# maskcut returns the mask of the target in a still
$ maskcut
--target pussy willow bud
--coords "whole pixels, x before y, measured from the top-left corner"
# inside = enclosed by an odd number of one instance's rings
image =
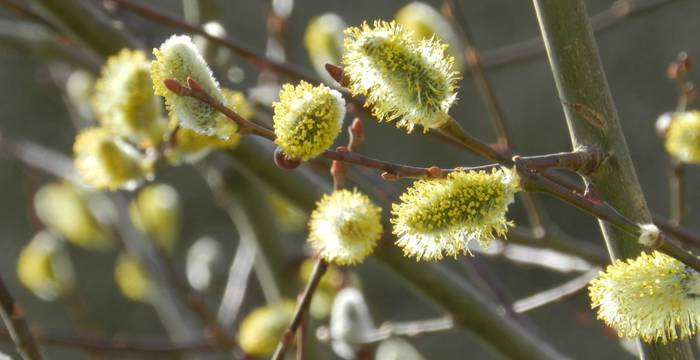
[[[382,233],[381,216],[381,208],[372,203],[370,199],[365,195],[356,191],[338,190],[329,195],[325,195],[316,205],[316,209],[312,213],[309,225],[310,231],[308,240],[314,250],[327,262],[341,266],[358,264],[373,251]]]
[[[74,70],[69,76],[66,81],[65,86],[66,95],[75,108],[83,119],[92,119],[94,115],[91,98],[93,94],[95,83],[95,78],[89,71],[83,70]]]
[[[202,237],[195,242],[190,248],[187,253],[186,262],[186,276],[189,284],[195,289],[199,291],[205,291],[210,288],[217,278],[224,275],[226,271],[226,266],[224,262],[223,249],[219,242],[212,238],[208,237]]]
[[[144,52],[137,50],[123,49],[116,55],[110,57],[102,69],[101,76],[96,82],[93,103],[97,118],[101,125],[115,135],[129,139],[143,147],[150,147],[156,145],[160,142],[166,125],[161,121],[161,100],[153,94],[153,85],[149,72],[149,62]]]
[[[504,236],[512,223],[506,220],[505,215],[509,205],[513,202],[514,194],[520,190],[518,174],[514,171],[502,168],[488,173],[484,171],[456,172],[450,174],[445,179],[419,180],[401,196],[399,204],[393,204],[391,221],[394,226],[393,233],[398,236],[397,245],[402,247],[405,255],[421,260],[442,259],[444,255],[455,256],[460,253],[468,253],[469,241],[476,240],[486,249],[494,236]]]
[[[167,89],[163,82],[167,79],[173,79],[182,84],[187,84],[187,79],[191,78],[197,82],[207,94],[225,105],[226,100],[206,62],[188,36],[182,35],[174,35],[165,41],[160,48],[153,50],[156,60],[151,63],[150,70],[154,85],[155,94],[164,97],[171,116],[180,120],[182,126],[206,135],[213,135],[226,140],[237,132],[237,125],[209,105],[197,99],[178,95]]]
[[[89,194],[66,182],[58,182],[45,185],[37,191],[34,197],[34,206],[38,217],[44,224],[57,232],[71,243],[89,249],[107,249],[112,247],[108,229],[109,223],[112,219],[114,212],[109,200],[97,193]]]
[[[700,111],[688,111],[674,114],[668,127],[666,135],[665,147],[668,153],[684,163],[700,163]]]
[[[46,301],[52,301],[72,291],[75,281],[73,268],[67,253],[61,242],[49,232],[43,231],[36,235],[21,251],[17,263],[17,272],[20,282],[38,297]]]
[[[135,227],[150,237],[160,249],[168,253],[172,253],[174,251],[180,227],[180,199],[176,190],[171,186],[164,184],[150,184],[139,191],[137,195],[130,203],[128,208],[129,216]]]
[[[340,291],[335,298],[332,309],[330,321],[330,331],[333,342],[331,343],[333,351],[339,356],[344,359],[355,359],[355,348],[365,339],[366,335],[376,332],[376,328],[371,317],[369,310],[361,291],[354,288],[349,287]]]
[[[273,159],[275,163],[279,168],[287,170],[292,170],[297,168],[301,164],[301,160],[292,159],[288,157],[280,147],[276,147],[276,148],[273,154]]]
[[[174,136],[174,146],[166,148],[166,156],[171,163],[178,164],[182,162],[189,163],[193,163],[200,160],[215,149],[234,148],[240,143],[240,135],[236,133],[231,135],[227,140],[216,136],[202,134],[187,128],[179,127],[179,121],[175,118],[171,118],[169,125],[170,131],[177,130]],[[253,107],[246,99],[243,93],[224,88],[222,92],[226,100],[226,105],[244,118],[249,119],[254,113]]]
[[[441,14],[428,4],[416,1],[402,7],[395,15],[395,21],[406,29],[412,31],[413,35],[416,40],[430,39],[431,37],[436,36],[444,43],[448,45],[447,52],[451,54],[455,60],[455,68],[459,70],[463,68],[464,51],[462,43],[451,25]]]
[[[639,337],[646,342],[659,342],[664,343],[692,336],[696,333],[700,322],[700,281],[698,273],[676,260],[657,251],[650,254],[643,253],[635,259],[620,261],[610,266],[589,284],[589,293],[593,308],[598,308],[598,318],[616,330],[620,337],[631,338]]]
[[[349,81],[349,89],[353,95],[363,95],[367,97],[365,106],[371,108],[374,116],[381,120],[388,121],[399,119],[396,126],[405,127],[410,133],[416,125],[420,125],[426,130],[444,125],[449,119],[448,111],[456,99],[456,92],[458,73],[454,71],[454,59],[444,53],[446,46],[435,38],[416,41],[410,32],[394,22],[375,21],[372,27],[365,23],[358,27],[353,27],[346,30],[345,48],[346,52],[343,57],[344,75]]]
[[[393,337],[383,341],[379,345],[376,352],[375,358],[382,360],[426,360],[409,342],[397,337]]]
[[[273,354],[277,345],[292,319],[295,308],[295,303],[290,300],[283,300],[275,304],[259,307],[254,310],[245,317],[241,323],[238,334],[240,348],[247,354],[253,356],[268,356]]]
[[[140,302],[148,303],[150,299],[151,286],[150,281],[137,259],[134,258],[122,252],[117,259],[114,271],[115,280],[122,294],[129,299]]]
[[[306,82],[302,81],[296,86],[285,84],[279,94],[279,101],[273,103],[274,115],[274,131],[277,138],[275,142],[289,158],[304,161],[317,156],[330,147],[339,133],[346,113],[345,101],[340,93],[324,85],[314,86]]]
[[[94,188],[100,190],[104,189],[115,190],[121,188],[132,189],[145,178],[150,177],[152,172],[151,163],[134,148],[124,141],[112,135],[105,128],[88,128],[80,132],[76,138],[73,148],[75,166],[85,183]]]
[[[310,59],[317,73],[328,83],[335,83],[334,79],[329,75],[325,68],[326,63],[335,64],[340,64],[343,52],[343,32],[347,26],[341,17],[333,13],[326,13],[320,16],[312,18],[308,24],[304,36],[304,43]]]

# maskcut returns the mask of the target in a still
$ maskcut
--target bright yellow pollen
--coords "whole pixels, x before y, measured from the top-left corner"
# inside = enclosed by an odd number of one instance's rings
[[[495,236],[504,236],[512,223],[506,220],[505,214],[516,192],[520,190],[517,174],[513,171],[501,168],[488,173],[484,171],[474,172],[453,172],[443,179],[419,180],[400,197],[401,203],[392,205],[392,213],[395,217],[390,220],[394,226],[393,232],[399,237],[397,244],[404,249],[405,255],[427,260],[442,259],[444,254],[451,256],[469,252],[468,243],[472,240],[477,240],[485,248]]]
[[[454,59],[444,53],[446,46],[434,37],[418,41],[413,38],[411,32],[394,22],[375,21],[372,27],[365,23],[358,27],[353,27],[346,30],[345,48],[346,52],[343,58],[344,74],[349,78],[349,88],[353,95],[367,95],[365,106],[371,108],[374,116],[381,120],[390,121],[398,118],[397,126],[405,127],[410,133],[416,125],[421,125],[425,131],[431,128],[438,128],[449,119],[448,112],[455,100],[458,75],[453,69]]]
[[[345,114],[345,102],[340,93],[324,85],[314,86],[306,82],[302,81],[296,86],[285,84],[279,94],[279,101],[273,103],[274,115],[274,130],[277,137],[275,143],[282,149],[286,156],[293,159],[304,160],[318,156],[332,145],[340,131]]]
[[[689,112],[677,113],[673,116],[666,135],[665,147],[668,153],[675,157],[682,162],[687,163],[700,163],[700,111],[687,111]]]
[[[325,195],[317,204],[316,208],[311,214],[309,239],[308,240],[315,251],[327,262],[343,266],[356,264],[362,262],[373,250],[382,233],[381,216],[381,208],[373,204],[367,196],[356,191],[338,190],[329,195]]]
[[[697,273],[671,257],[656,251],[650,254],[642,253],[638,258],[619,261],[610,266],[589,284],[589,292],[592,308],[598,308],[598,318],[616,330],[620,337],[631,338],[639,337],[646,342],[656,342],[665,343],[694,335],[700,323],[700,286]]]

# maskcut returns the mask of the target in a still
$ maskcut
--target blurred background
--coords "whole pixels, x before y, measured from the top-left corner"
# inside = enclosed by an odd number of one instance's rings
[[[666,67],[683,50],[693,59],[700,57],[699,24],[700,2],[687,0],[635,1],[590,0],[586,2],[591,15],[650,5],[642,10],[598,25],[604,27],[596,36],[607,77],[647,201],[654,214],[669,216],[668,177],[670,162],[654,126],[658,116],[675,108],[678,96],[676,85],[666,77]],[[89,333],[105,338],[167,341],[167,333],[152,305],[125,297],[116,283],[114,273],[119,251],[94,251],[69,244],[65,246],[74,270],[75,285],[70,295],[46,302],[18,282],[17,263],[21,249],[45,227],[33,205],[36,191],[56,179],[17,160],[8,150],[0,153],[0,275],[34,327],[48,334],[72,335]],[[480,50],[518,152],[526,156],[571,150],[571,144],[547,60],[542,50],[510,61],[494,50],[540,36],[531,3],[502,0],[458,1],[476,48]],[[70,157],[77,127],[86,123],[65,91],[68,77],[83,64],[90,72],[101,66],[101,58],[64,38],[54,37],[54,45],[66,47],[80,61],[66,61],[66,56],[19,44],[17,33],[30,34],[23,26],[44,27],[0,3],[0,139],[26,140]],[[328,12],[336,13],[350,26],[377,19],[390,20],[408,1],[333,0],[241,1],[206,0],[200,9],[190,8],[196,1],[147,1],[138,2],[191,22],[219,21],[230,37],[271,56],[279,56],[311,73],[315,71],[304,43],[304,34],[311,19]],[[209,311],[215,313],[229,266],[239,246],[239,232],[235,225],[236,211],[227,211],[210,186],[213,175],[202,163],[221,167],[231,158],[213,153],[199,163],[165,167],[157,172],[156,181],[174,188],[179,206],[171,250],[160,251],[179,281],[186,287],[188,252],[197,240],[208,236],[218,244],[219,264],[211,268],[214,279],[200,295]],[[565,354],[577,359],[631,357],[614,334],[596,319],[584,290],[572,296],[526,313],[522,320],[527,327]],[[361,288],[375,323],[435,318],[446,314],[378,261],[371,259],[347,274]],[[391,125],[365,119],[366,140],[360,152],[382,159],[421,166],[437,165],[444,167],[479,165],[485,161],[416,131],[409,135]],[[444,260],[456,272],[482,271],[503,290],[505,299],[520,299],[577,277],[587,267],[554,270],[546,266],[515,262],[503,257],[476,253],[476,257]],[[219,174],[240,182],[240,191],[230,197],[258,196],[262,204],[258,214],[279,236],[291,288],[298,292],[303,284],[296,274],[304,256],[305,216],[233,171]],[[502,357],[464,328],[410,338],[410,343],[427,359],[498,359]],[[256,118],[270,119],[265,101],[277,93],[267,86],[283,80],[268,72],[262,73],[232,53],[213,68],[223,84],[258,101]],[[159,46],[169,35],[183,32],[136,15],[109,2],[80,0],[115,22],[147,50]],[[473,135],[490,143],[496,139],[488,113],[467,70],[459,87],[459,100],[450,113]],[[603,241],[597,224],[591,217],[548,197],[538,196],[552,222],[574,237],[603,250]],[[700,232],[698,207],[700,171],[690,166],[686,171],[688,214],[687,227]],[[45,353],[52,359],[97,358],[154,358],[149,354],[87,353],[58,346],[48,346]],[[233,331],[245,314],[265,302],[265,291],[254,278],[250,279]],[[315,344],[318,359],[337,358],[327,342]],[[508,213],[517,224],[527,224],[527,217],[519,202]],[[281,48],[270,38],[267,25],[282,26]],[[15,357],[12,344],[4,333],[0,338],[0,351]],[[15,4],[46,14],[38,2],[14,0]],[[396,193],[411,182],[401,181],[393,184]],[[441,9],[442,1],[425,1],[435,9]],[[327,326],[327,318],[314,321],[314,326]],[[176,355],[160,354],[156,358],[180,358]],[[697,72],[691,72],[689,80],[698,80]],[[287,176],[281,169],[270,176]],[[258,160],[272,163],[271,155]],[[337,144],[348,141],[344,133]]]

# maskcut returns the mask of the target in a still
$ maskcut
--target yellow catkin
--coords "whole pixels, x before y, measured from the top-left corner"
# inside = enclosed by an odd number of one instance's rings
[[[172,253],[175,248],[178,234],[180,227],[180,200],[177,191],[171,186],[164,184],[150,184],[140,190],[136,197],[131,201],[128,208],[130,218],[135,227],[151,238],[160,249],[168,253]]]
[[[334,83],[335,81],[328,73],[325,68],[325,64],[340,64],[342,59],[343,51],[343,33],[347,26],[341,17],[333,13],[327,13],[311,19],[308,24],[304,36],[304,44],[310,59],[317,73],[328,83]]]
[[[299,85],[284,84],[279,94],[279,101],[273,103],[274,115],[274,131],[277,138],[275,142],[288,158],[300,160],[307,160],[319,155],[331,146],[341,129],[345,113],[345,102],[340,93],[324,85],[314,86],[302,80]]]
[[[688,111],[674,114],[671,119],[666,136],[665,147],[668,153],[684,163],[690,163],[695,164],[700,163],[700,111]]]
[[[49,183],[38,190],[34,198],[34,206],[38,217],[44,224],[57,232],[71,243],[89,249],[108,249],[112,246],[105,218],[97,217],[98,214],[110,216],[111,204],[99,194],[90,194],[67,182]]]
[[[416,1],[403,6],[395,15],[395,21],[406,29],[412,32],[413,37],[417,40],[429,39],[436,35],[443,43],[448,44],[447,51],[455,60],[455,69],[462,69],[464,65],[464,56],[462,43],[450,23],[437,11],[429,5],[423,2]]]
[[[128,139],[144,147],[151,147],[157,145],[161,140],[166,125],[162,120],[161,102],[153,92],[153,85],[149,72],[149,63],[144,52],[137,50],[123,49],[117,54],[109,58],[102,70],[100,78],[96,81],[93,99],[93,104],[97,118],[101,125],[114,134]]]
[[[692,336],[696,333],[700,322],[700,284],[697,273],[680,262],[655,250],[652,254],[642,253],[638,258],[618,261],[613,265],[609,265],[598,277],[589,283],[589,293],[592,308],[597,308],[598,318],[603,320],[607,325],[615,329],[620,337],[627,338],[639,337],[646,342],[659,342],[664,343]]]
[[[129,299],[140,302],[146,303],[150,301],[150,297],[151,285],[148,277],[138,260],[126,254],[120,254],[115,265],[114,274],[116,283],[121,293]]]
[[[446,46],[434,37],[418,41],[413,38],[412,33],[394,22],[375,21],[372,27],[365,23],[358,27],[353,27],[346,30],[345,51],[343,58],[344,74],[349,81],[349,88],[352,94],[366,96],[365,106],[371,108],[373,115],[384,122],[398,119],[397,127],[405,127],[410,133],[416,125],[422,126],[424,131],[444,125],[449,119],[448,111],[455,101],[458,75],[453,69],[454,58],[445,54]]]
[[[273,354],[280,340],[292,319],[295,308],[295,303],[290,300],[283,300],[275,304],[259,307],[255,309],[246,316],[241,323],[238,334],[240,348],[247,354],[253,356],[269,356]]]
[[[514,194],[520,190],[518,177],[515,171],[502,168],[491,172],[482,171],[460,172],[450,173],[446,179],[419,180],[401,196],[400,203],[392,205],[392,212],[394,216],[391,220],[394,234],[398,236],[397,245],[403,248],[405,255],[421,260],[442,259],[444,255],[455,256],[460,253],[469,253],[468,245],[471,240],[477,240],[482,247],[487,247],[494,236],[504,236],[512,223],[506,220],[505,215],[509,205],[513,202]]]
[[[191,129],[199,133],[211,136],[216,136],[225,140],[237,133],[237,125],[209,105],[197,99],[175,94],[166,88],[163,81],[167,79],[174,79],[186,87],[188,77],[197,81],[207,94],[225,105],[226,100],[217,82],[207,64],[192,41],[190,37],[183,35],[173,35],[162,44],[160,48],[152,50],[156,58],[151,64],[150,69],[156,95],[163,96],[171,116],[177,118],[183,127]]]
[[[53,236],[50,232],[42,231],[35,236],[20,252],[17,262],[17,272],[20,282],[42,300],[51,301],[59,298],[72,290],[75,283],[73,268],[67,253],[61,242]]]
[[[356,191],[338,190],[329,195],[325,195],[317,204],[316,209],[312,212],[309,225],[310,229],[308,241],[312,247],[325,261],[338,265],[352,265],[362,262],[374,249],[382,233],[381,216],[381,208],[373,204],[367,196]]]
[[[121,188],[132,189],[144,179],[152,176],[152,163],[137,150],[124,141],[114,136],[107,130],[103,128],[89,128],[81,131],[76,138],[73,148],[75,166],[85,183],[96,189],[101,190],[105,189],[114,190]]]

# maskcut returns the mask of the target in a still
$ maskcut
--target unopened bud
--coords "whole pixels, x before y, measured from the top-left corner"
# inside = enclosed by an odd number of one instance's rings
[[[301,161],[292,159],[285,155],[283,151],[280,147],[277,147],[274,152],[274,160],[276,165],[282,169],[291,170],[296,168],[300,165]]]

